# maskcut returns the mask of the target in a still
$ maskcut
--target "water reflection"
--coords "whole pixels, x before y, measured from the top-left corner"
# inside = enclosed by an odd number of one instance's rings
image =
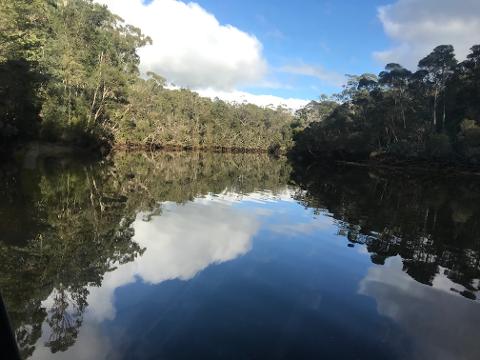
[[[347,238],[351,244],[365,245],[373,263],[383,265],[388,258],[399,255],[402,260],[402,270],[420,283],[440,288],[444,287],[445,279],[449,279],[451,287],[447,290],[473,300],[479,298],[480,260],[480,183],[475,177],[418,174],[391,174],[378,170],[336,166],[320,165],[307,172],[297,167],[294,177],[304,190],[297,193],[296,198],[305,206],[314,208],[318,212],[327,211],[337,222],[338,234]]]
[[[271,161],[267,157],[247,155],[145,154],[116,154],[114,158],[100,163],[92,163],[55,158],[39,159],[36,168],[16,166],[5,167],[1,172],[2,184],[0,196],[6,200],[0,204],[0,233],[4,235],[0,242],[0,284],[15,330],[22,357],[26,358],[32,354],[41,335],[44,344],[53,353],[64,351],[74,344],[83,322],[84,313],[89,303],[102,301],[104,305],[91,307],[99,317],[112,317],[111,295],[115,288],[131,281],[138,275],[148,282],[156,283],[173,278],[188,279],[211,263],[226,261],[246,252],[250,246],[250,237],[258,226],[247,214],[242,217],[221,206],[214,208],[204,207],[199,203],[181,208],[180,216],[171,221],[168,211],[161,217],[157,217],[169,207],[159,203],[167,201],[184,203],[202,195],[212,193],[233,192],[240,195],[262,188],[277,189],[284,184],[289,173],[286,163]],[[95,297],[95,290],[106,292],[106,296]]]
[[[115,311],[113,307],[113,294],[116,289],[139,279],[149,284],[158,284],[164,281],[175,279],[188,280],[192,278],[200,271],[212,264],[216,264],[237,258],[250,250],[252,237],[259,228],[259,222],[253,215],[236,210],[225,204],[217,202],[208,206],[199,201],[179,206],[169,203],[162,205],[162,216],[152,217],[149,222],[144,221],[141,213],[133,226],[135,233],[133,240],[146,250],[136,261],[118,266],[116,270],[105,275],[101,288],[91,289],[88,301],[92,315],[98,321],[115,318]]]
[[[399,175],[358,168],[323,166],[292,169],[285,159],[249,154],[143,153],[119,153],[101,163],[57,158],[40,159],[32,166],[12,165],[1,169],[0,214],[0,287],[10,315],[22,357],[38,359],[170,358],[175,359],[311,358],[366,359],[477,359],[480,351],[475,339],[480,336],[479,249],[480,187],[476,179]]]
[[[259,228],[259,221],[251,214],[231,207],[231,200],[223,201],[215,200],[207,206],[202,198],[193,202],[181,205],[167,202],[162,204],[162,216],[149,216],[147,221],[144,213],[140,213],[132,226],[136,233],[131,240],[146,250],[134,261],[122,264],[116,263],[114,271],[108,272],[104,275],[101,287],[88,286],[86,290],[88,296],[85,302],[89,305],[85,314],[89,328],[81,330],[83,335],[86,331],[96,334],[94,342],[88,334],[83,338],[78,338],[73,349],[66,354],[60,354],[59,358],[73,358],[90,359],[110,355],[115,352],[108,338],[101,333],[101,324],[106,320],[116,320],[115,291],[131,283],[140,282],[155,285],[168,280],[178,279],[186,281],[192,278],[199,272],[210,265],[232,260],[247,253],[251,247],[252,237]],[[34,353],[32,357],[49,359],[52,355],[41,348],[43,343],[50,348],[50,344],[45,336],[51,329],[45,329],[44,336],[37,345],[39,352]],[[50,312],[54,311],[58,294],[54,291],[42,305]]]
[[[415,349],[413,359],[436,359],[440,360],[459,359],[475,359],[480,353],[480,344],[478,340],[480,317],[480,312],[476,303],[452,296],[448,292],[452,284],[450,279],[443,275],[438,275],[436,290],[423,286],[401,271],[403,267],[401,257],[395,257],[388,260],[384,267],[372,267],[360,284],[359,293],[372,297],[376,300],[379,313],[392,319],[408,332],[410,337],[414,339]]]
[[[100,166],[83,166],[59,164],[55,160],[53,168],[51,163],[45,163],[43,170],[34,172],[17,168],[1,174],[7,186],[2,189],[2,198],[8,200],[2,203],[0,213],[2,217],[1,232],[3,238],[0,242],[0,287],[16,330],[17,340],[23,357],[28,357],[35,349],[34,345],[42,333],[42,323],[47,323],[51,331],[46,344],[53,352],[65,350],[74,343],[83,320],[83,313],[87,305],[88,285],[100,286],[105,273],[112,270],[112,263],[125,263],[133,260],[143,251],[137,244],[131,241],[133,214],[126,212],[124,198],[118,195],[105,181],[104,169]],[[52,304],[48,310],[41,303],[51,294]]]

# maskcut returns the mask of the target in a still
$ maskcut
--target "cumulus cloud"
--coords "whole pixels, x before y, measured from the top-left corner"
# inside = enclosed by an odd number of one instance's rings
[[[265,80],[268,66],[262,52],[262,45],[256,37],[232,26],[222,24],[212,15],[196,3],[176,0],[154,0],[147,5],[141,0],[95,0],[101,4],[107,5],[111,11],[120,16],[128,23],[138,27],[153,40],[153,44],[138,50],[141,61],[141,69],[143,73],[153,71],[163,76],[177,87],[183,87],[198,91],[200,95],[213,98],[217,97],[229,102],[247,102],[262,106],[276,106],[283,105],[296,110],[308,102],[303,99],[284,98],[270,95],[258,95],[236,90],[242,86],[256,86],[260,88],[275,88],[284,87],[283,85]]]
[[[345,82],[345,76],[342,75],[336,72],[327,70],[321,66],[316,66],[304,64],[299,65],[288,65],[281,68],[280,71],[292,74],[314,77],[328,84],[336,86],[342,86]]]
[[[424,57],[436,46],[445,44],[455,46],[458,60],[463,60],[469,52],[469,48],[479,42],[480,26],[480,1],[476,0],[397,0],[395,3],[380,7],[378,11],[378,16],[388,37],[393,41],[394,45],[388,49],[374,53],[374,57],[383,63],[397,62],[412,69],[416,67],[418,60]]]
[[[144,33],[152,38],[153,44],[140,49],[141,67],[143,71],[154,71],[164,76],[170,81],[180,86],[192,88],[212,87],[218,89],[227,90],[245,84],[250,84],[261,80],[265,74],[267,66],[262,54],[262,45],[255,36],[242,31],[230,25],[223,25],[211,14],[195,3],[187,3],[176,0],[155,0],[149,4],[144,4],[142,0],[96,0],[100,3],[107,5],[111,11],[119,15],[128,23],[141,28]]]
[[[241,103],[245,102],[258,105],[258,106],[275,108],[279,106],[283,106],[293,110],[296,110],[305,106],[310,101],[296,98],[284,98],[272,95],[259,95],[237,90],[225,91],[217,90],[212,88],[198,89],[197,91],[201,96],[208,97],[212,99],[218,98],[228,102],[234,102]]]

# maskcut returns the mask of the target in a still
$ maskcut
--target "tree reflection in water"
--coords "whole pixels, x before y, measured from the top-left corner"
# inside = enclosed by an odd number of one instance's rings
[[[335,220],[338,227],[338,234],[346,237],[351,244],[361,244],[366,246],[373,263],[383,265],[387,258],[399,255],[402,259],[403,270],[418,282],[432,286],[436,277],[446,277],[459,286],[450,289],[471,300],[479,298],[480,260],[480,183],[475,176],[445,175],[397,173],[386,171],[348,166],[335,166],[323,164],[307,169],[297,166],[292,176],[301,188],[294,197],[306,207],[314,208],[316,212],[328,212]]]
[[[26,358],[33,354],[37,342],[42,336],[42,326],[48,326],[47,346],[53,353],[66,350],[75,343],[87,308],[88,288],[101,286],[104,275],[142,255],[145,250],[133,241],[134,232],[131,225],[139,211],[147,215],[143,219],[148,221],[152,215],[161,213],[160,202],[169,201],[183,203],[203,195],[228,191],[243,195],[261,188],[272,190],[284,188],[291,170],[285,161],[272,160],[267,155],[174,153],[118,153],[106,161],[94,162],[54,158],[40,159],[34,170],[15,165],[5,166],[0,173],[2,184],[0,195],[4,200],[0,205],[0,231],[5,237],[0,239],[0,284],[13,326],[22,358]]]
[[[52,352],[64,352],[76,342],[83,323],[91,289],[100,287],[110,273],[142,256],[146,249],[134,241],[133,223],[140,212],[147,222],[167,208],[163,202],[183,204],[202,196],[229,193],[240,196],[261,190],[280,192],[292,181],[298,185],[294,198],[305,207],[332,216],[339,234],[348,239],[350,247],[361,243],[370,254],[373,263],[383,265],[389,257],[400,257],[403,271],[418,282],[432,286],[450,284],[449,292],[474,300],[478,298],[480,273],[479,252],[480,186],[476,180],[466,177],[445,177],[405,174],[401,175],[363,168],[320,165],[308,168],[295,167],[291,176],[291,167],[285,159],[272,159],[265,155],[241,154],[158,153],[119,153],[104,161],[94,162],[53,158],[39,160],[35,169],[12,165],[1,169],[0,234],[0,286],[10,316],[22,357],[27,359],[40,341]],[[209,259],[220,259],[214,256],[201,263],[202,269],[209,265]],[[365,284],[365,293],[373,290]]]

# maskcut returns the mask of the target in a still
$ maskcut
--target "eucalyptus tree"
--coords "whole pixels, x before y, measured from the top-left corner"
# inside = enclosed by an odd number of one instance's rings
[[[403,124],[404,129],[408,128],[407,127],[405,112],[406,101],[408,103],[408,94],[407,92],[412,73],[400,65],[395,63],[390,63],[385,66],[385,71],[382,71],[379,75],[379,84],[387,87],[392,92],[394,100],[394,110],[400,109],[400,114]]]
[[[108,140],[109,132],[113,125],[109,121],[113,113],[120,110],[126,101],[126,89],[138,76],[139,58],[135,49],[148,43],[150,39],[142,34],[139,29],[125,24],[120,18],[110,12],[106,7],[84,0],[72,0],[68,1],[57,1],[51,7],[49,23],[53,37],[46,45],[43,61],[52,79],[45,88],[45,99],[42,111],[46,136],[77,142],[79,137],[85,140],[100,141]]]
[[[431,85],[433,96],[433,108],[432,113],[434,126],[437,127],[438,123],[437,112],[439,96],[443,94],[443,106],[442,119],[439,127],[443,130],[446,118],[446,107],[445,90],[447,82],[454,72],[455,66],[457,65],[457,61],[455,57],[453,45],[442,45],[437,47],[428,55],[419,61],[418,65],[419,69],[427,71],[426,75],[428,80]]]
[[[480,164],[480,106],[478,101],[480,94],[480,45],[473,46],[465,61],[459,64],[455,58],[453,46],[443,45],[435,48],[430,54],[420,61],[418,70],[413,73],[396,63],[387,64],[384,71],[377,76],[370,74],[356,75],[347,75],[347,82],[342,91],[336,98],[340,105],[331,114],[321,121],[311,123],[301,132],[295,135],[296,144],[293,152],[313,157],[325,155],[339,154],[343,157],[364,158],[369,148],[372,156],[387,156],[397,158],[431,159],[453,161],[466,161],[471,163]],[[299,122],[306,109],[297,112],[297,116]]]
[[[40,99],[39,94],[40,84],[45,80],[40,72],[39,62],[46,39],[46,21],[45,10],[49,5],[49,1],[32,0],[34,1],[20,0],[16,1],[0,0],[0,145],[0,150],[20,137],[34,137],[38,126],[38,115],[40,107]]]

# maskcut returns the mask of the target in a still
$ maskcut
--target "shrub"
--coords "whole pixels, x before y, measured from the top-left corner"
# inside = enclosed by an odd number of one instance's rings
[[[465,145],[469,147],[479,147],[480,145],[480,127],[474,127],[464,130],[464,137]]]
[[[443,159],[451,157],[453,153],[452,148],[449,137],[445,134],[434,134],[429,137],[427,144],[427,153],[429,157],[436,158],[441,158]]]

